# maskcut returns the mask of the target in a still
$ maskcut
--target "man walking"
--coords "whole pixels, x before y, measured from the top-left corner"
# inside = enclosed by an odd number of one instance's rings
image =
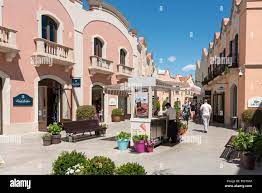
[[[176,110],[173,108],[172,108],[170,103],[167,103],[165,106],[167,109],[165,113],[168,118],[168,129],[167,131],[168,141],[171,137],[171,143],[177,143],[177,129],[176,114]]]
[[[208,128],[209,124],[212,111],[212,109],[211,104],[210,106],[205,98],[204,103],[201,107],[200,109],[202,116],[204,127],[204,133],[207,133],[208,132]]]

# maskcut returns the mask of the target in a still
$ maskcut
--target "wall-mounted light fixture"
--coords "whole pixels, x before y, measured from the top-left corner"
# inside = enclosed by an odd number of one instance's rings
[[[239,70],[239,75],[240,77],[244,76],[245,70],[245,68],[244,67],[240,67]]]

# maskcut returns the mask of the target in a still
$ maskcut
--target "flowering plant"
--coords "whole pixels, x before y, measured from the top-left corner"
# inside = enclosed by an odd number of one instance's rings
[[[121,133],[117,133],[116,139],[119,141],[125,141],[130,140],[131,136],[131,134],[124,132],[119,132]]]
[[[67,175],[79,175],[82,171],[84,168],[85,167],[81,164],[78,164],[72,167],[67,169],[66,174]]]
[[[48,132],[52,134],[53,135],[59,135],[63,129],[61,125],[57,123],[52,123],[54,124],[50,124],[47,128],[48,128]]]
[[[152,140],[148,140],[147,142],[147,146],[152,147],[154,147],[156,145],[157,141],[153,139]]]

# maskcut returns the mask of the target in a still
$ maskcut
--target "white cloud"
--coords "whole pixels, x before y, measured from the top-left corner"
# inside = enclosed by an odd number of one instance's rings
[[[174,56],[170,56],[168,59],[169,62],[175,62],[176,61],[176,57]]]
[[[159,58],[159,63],[162,64],[164,62],[163,58]]]
[[[185,72],[192,71],[196,70],[196,65],[190,64],[188,65],[183,67],[182,70],[183,71]]]

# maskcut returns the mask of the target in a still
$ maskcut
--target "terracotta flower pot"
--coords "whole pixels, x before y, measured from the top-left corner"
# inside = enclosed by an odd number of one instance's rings
[[[121,118],[122,120],[121,116],[113,116],[112,114],[112,122],[121,122]]]
[[[59,135],[52,135],[52,144],[57,144],[61,143],[61,134],[57,134]]]

